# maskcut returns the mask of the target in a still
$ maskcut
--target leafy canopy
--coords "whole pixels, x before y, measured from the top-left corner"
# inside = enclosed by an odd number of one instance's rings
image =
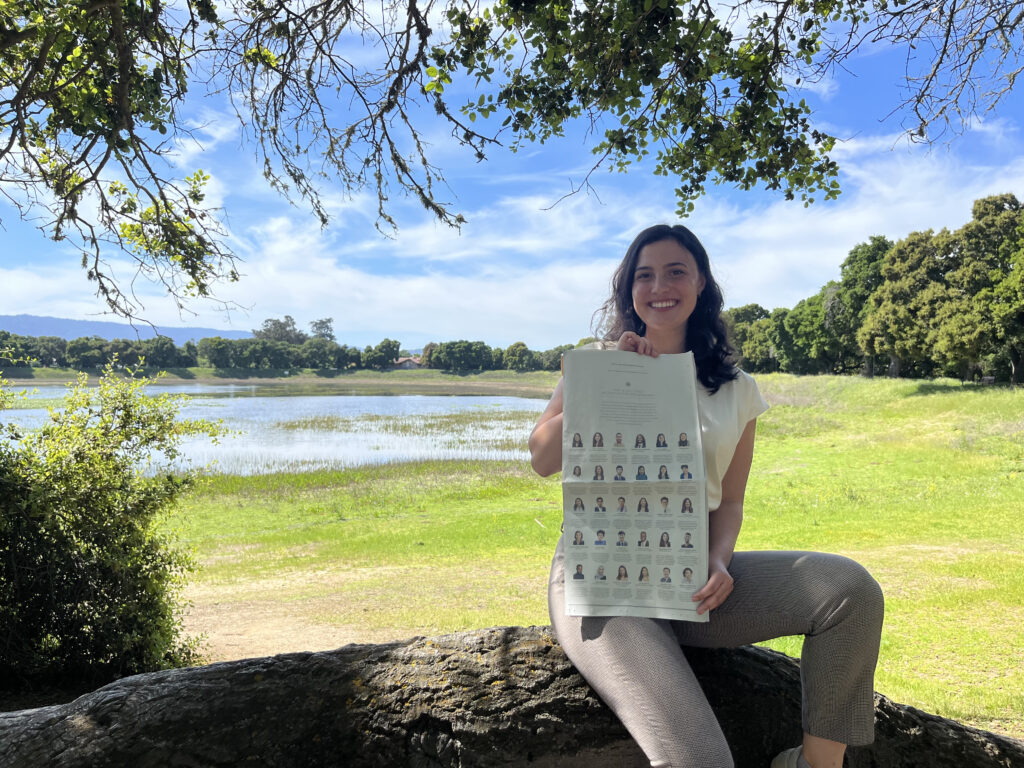
[[[320,196],[321,184],[338,183],[350,193],[369,188],[378,198],[378,226],[390,229],[393,193],[412,196],[442,221],[457,227],[463,218],[446,199],[443,169],[433,163],[423,135],[440,121],[458,144],[480,159],[498,145],[520,146],[561,136],[570,121],[589,120],[596,167],[624,169],[642,161],[676,181],[680,213],[685,214],[710,180],[749,189],[760,185],[806,202],[839,194],[833,137],[820,128],[792,85],[823,76],[865,44],[902,45],[908,52],[906,101],[900,106],[908,133],[926,140],[962,126],[1000,101],[1021,72],[1023,0],[764,0],[716,4],[703,0],[500,0],[489,7],[459,0],[312,0],[247,0],[216,6],[209,0],[0,0],[0,193],[55,240],[66,239],[81,251],[88,276],[112,310],[133,317],[141,309],[130,289],[113,280],[103,258],[128,253],[143,276],[162,281],[179,301],[210,295],[218,280],[239,278],[220,217],[204,200],[209,176],[199,169],[180,177],[172,156],[191,132],[182,115],[188,99],[218,93],[231,102],[272,186],[290,198],[304,200],[325,225],[328,217]]]

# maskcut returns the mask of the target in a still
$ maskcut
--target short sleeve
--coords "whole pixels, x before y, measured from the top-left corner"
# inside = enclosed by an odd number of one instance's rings
[[[741,395],[738,399],[740,421],[743,426],[753,420],[769,409],[769,405],[763,397],[756,382],[753,377],[743,371],[739,371],[739,379],[742,380]]]
[[[700,416],[707,485],[709,511],[716,509],[721,502],[722,480],[731,462],[738,442],[749,422],[768,409],[768,405],[762,396],[754,378],[740,370],[736,379],[722,384],[713,396],[704,387],[698,387],[698,405]]]

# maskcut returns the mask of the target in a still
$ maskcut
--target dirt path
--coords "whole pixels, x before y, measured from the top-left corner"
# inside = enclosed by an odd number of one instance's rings
[[[379,631],[356,626],[334,626],[310,621],[308,615],[316,608],[307,601],[295,609],[287,609],[278,602],[254,600],[225,600],[206,601],[190,610],[184,621],[185,633],[191,636],[205,635],[202,652],[208,663],[294,652],[332,650],[351,643],[378,643],[394,640],[407,639],[417,633],[397,630]],[[326,610],[330,601],[324,599]]]

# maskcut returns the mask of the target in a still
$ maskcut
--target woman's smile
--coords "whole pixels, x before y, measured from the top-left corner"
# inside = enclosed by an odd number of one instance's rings
[[[659,351],[683,351],[687,324],[706,282],[691,253],[673,239],[651,242],[641,249],[633,275],[632,292],[634,310],[646,327],[645,334]]]

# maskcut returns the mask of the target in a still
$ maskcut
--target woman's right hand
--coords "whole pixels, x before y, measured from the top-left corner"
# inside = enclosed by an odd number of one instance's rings
[[[620,351],[631,351],[657,358],[658,354],[653,345],[649,340],[631,331],[627,331],[622,334],[616,345],[616,349]]]

